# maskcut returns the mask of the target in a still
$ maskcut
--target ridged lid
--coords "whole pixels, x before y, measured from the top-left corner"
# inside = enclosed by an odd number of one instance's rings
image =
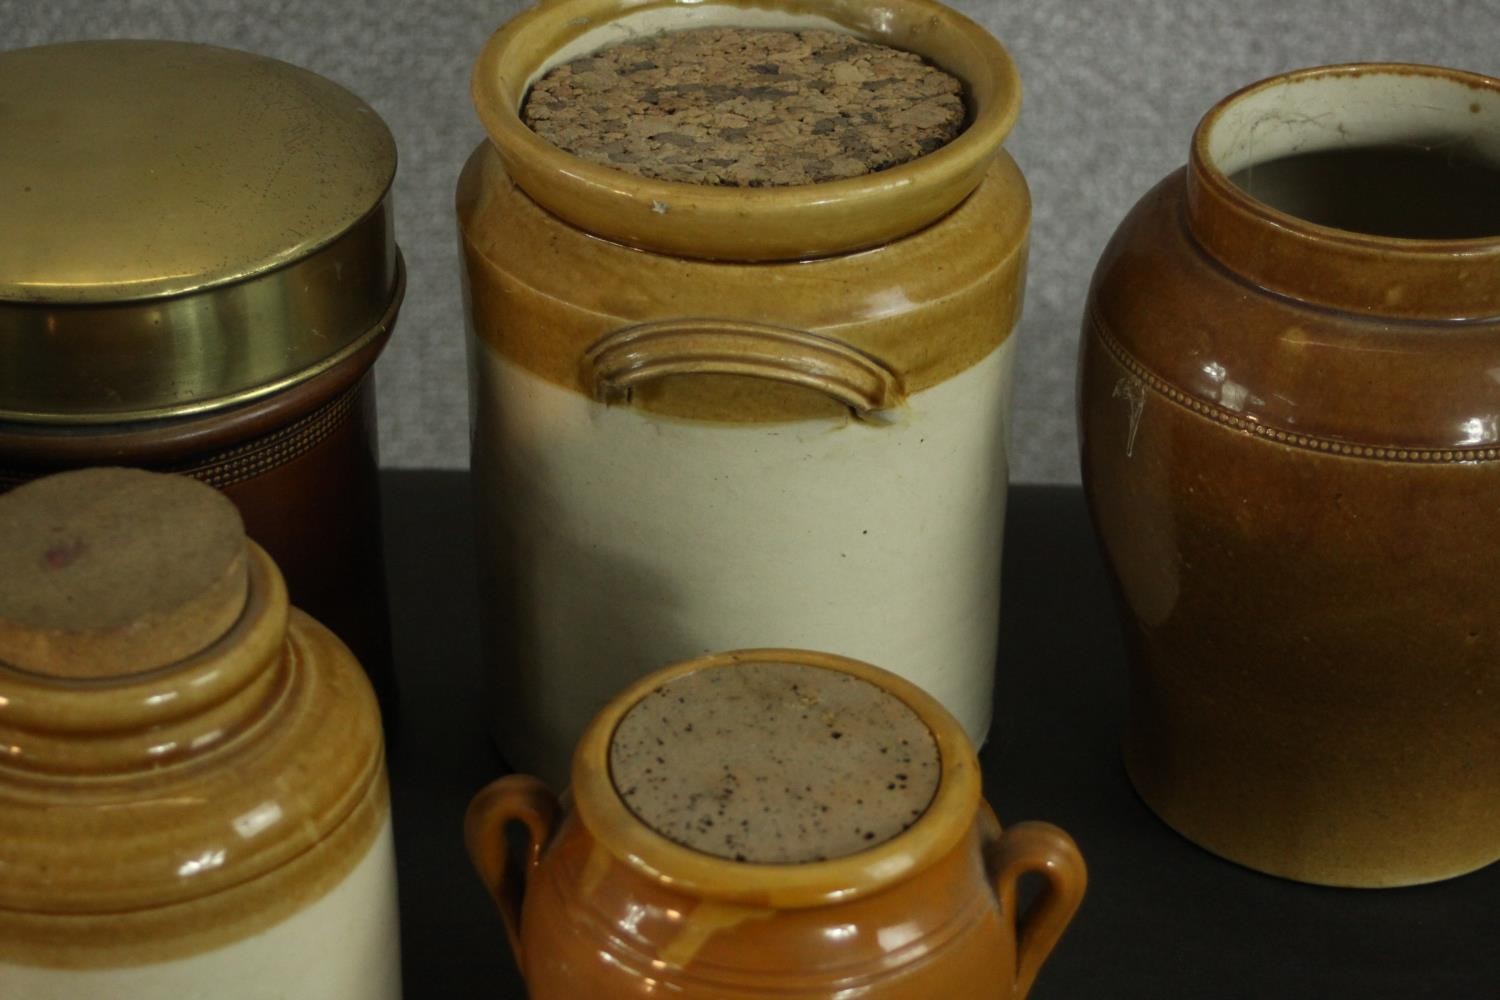
[[[80,967],[160,961],[241,937],[321,892],[356,860],[384,817],[380,726],[373,695],[355,661],[332,634],[289,606],[281,576],[265,552],[246,540],[232,507],[210,488],[181,477],[125,470],[85,470],[44,479],[0,498],[1,573],[28,573],[37,595],[0,583],[0,801],[0,962]],[[45,537],[19,542],[16,533],[27,529]],[[155,498],[160,512],[142,511],[141,502]]]
[[[126,418],[202,410],[266,393],[320,365],[378,327],[399,298],[400,283],[386,199],[396,168],[395,142],[377,114],[355,95],[311,72],[261,56],[186,42],[92,40],[0,53],[0,131],[6,146],[0,171],[0,352],[11,361],[0,374],[0,419],[64,422],[107,416]]]

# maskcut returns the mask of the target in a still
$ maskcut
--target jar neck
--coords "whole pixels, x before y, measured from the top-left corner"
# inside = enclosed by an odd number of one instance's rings
[[[63,679],[44,676],[0,663],[0,768],[44,775],[117,775],[159,769],[203,756],[254,727],[281,695],[289,675],[283,652],[288,620],[288,598],[282,577],[267,553],[249,541],[249,587],[242,615],[228,631],[200,652],[163,668],[115,678]]]
[[[1320,210],[1320,199],[1358,200],[1320,156],[1430,157],[1438,166],[1461,156],[1479,170],[1500,179],[1500,79],[1432,67],[1381,64],[1325,67],[1288,73],[1248,87],[1218,103],[1203,119],[1194,136],[1187,175],[1186,225],[1203,248],[1231,272],[1266,289],[1305,302],[1349,311],[1420,320],[1500,317],[1500,212],[1479,213],[1476,232],[1423,231],[1425,204],[1458,196],[1417,180],[1401,183],[1393,170],[1390,190],[1378,190],[1367,214],[1347,206],[1338,216],[1355,224],[1331,224]],[[1281,172],[1279,181],[1248,189],[1257,168],[1287,164],[1298,157],[1298,170]],[[1398,203],[1412,228],[1389,229],[1387,208]]]

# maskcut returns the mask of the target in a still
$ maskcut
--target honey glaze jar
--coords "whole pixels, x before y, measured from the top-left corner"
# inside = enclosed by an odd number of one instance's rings
[[[871,1000],[1023,997],[1081,901],[1086,881],[1085,865],[1068,835],[1047,823],[1021,823],[1003,832],[981,794],[978,761],[957,720],[915,685],[867,664],[827,654],[773,649],[714,654],[659,671],[623,692],[590,724],[574,756],[571,795],[562,805],[538,779],[524,776],[503,777],[476,796],[467,815],[467,843],[480,876],[495,897],[531,997],[541,1000],[580,996],[717,998],[857,996]],[[530,839],[523,867],[508,861],[505,826],[524,823]],[[1045,877],[1040,893],[1025,912],[1018,912],[1017,881],[1028,872]]]
[[[389,191],[396,167],[394,139],[371,107],[325,78],[275,60],[215,47],[167,41],[90,41],[0,52],[0,200],[0,491],[49,472],[98,465],[126,465],[188,474],[224,491],[239,506],[250,534],[285,572],[293,599],[350,644],[389,708],[393,694],[377,484],[374,385],[369,371],[392,329],[405,284],[393,236]]]
[[[393,848],[379,716],[370,685],[344,645],[307,615],[289,607],[280,574],[264,550],[246,539],[236,508],[220,494],[188,478],[122,469],[92,469],[42,478],[0,497],[0,930],[0,996],[28,1000],[153,1000],[170,997],[399,1000],[400,980]]]
[[[1005,48],[978,25],[934,0],[849,3],[556,0],[522,12],[489,41],[476,65],[472,95],[489,137],[466,164],[456,193],[470,313],[472,448],[496,741],[513,765],[559,781],[587,720],[618,690],[663,663],[754,643],[837,650],[881,661],[934,693],[978,743],[989,730],[996,662],[1011,385],[1031,211],[1026,182],[1001,145],[1019,111],[1021,85]],[[906,129],[942,119],[937,93],[949,97],[956,131],[948,141]],[[914,78],[914,105],[890,111],[882,102]],[[713,69],[763,45],[740,78]],[[903,163],[876,142],[891,133],[908,135]],[[587,119],[595,103],[620,105],[603,124]],[[724,108],[674,109],[705,94]],[[667,48],[680,44],[674,75],[663,77]],[[625,87],[636,65],[659,76]],[[568,71],[556,89],[539,88],[552,72]],[[598,99],[576,94],[603,76]],[[733,145],[742,132],[758,137],[748,150]],[[609,56],[625,40],[640,52]]]

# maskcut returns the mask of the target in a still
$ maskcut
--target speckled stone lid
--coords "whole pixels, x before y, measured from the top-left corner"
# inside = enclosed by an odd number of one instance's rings
[[[869,682],[839,671],[801,664],[765,662],[707,668],[670,680],[637,703],[620,721],[610,744],[610,769],[615,788],[634,815],[657,832],[682,845],[726,859],[765,864],[807,863],[848,856],[888,841],[912,825],[932,802],[941,776],[940,756],[930,730],[904,702]]]

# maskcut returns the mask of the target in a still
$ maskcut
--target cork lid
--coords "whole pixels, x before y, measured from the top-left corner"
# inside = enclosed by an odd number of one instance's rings
[[[656,688],[625,713],[611,739],[608,763],[615,788],[630,812],[658,833],[682,845],[721,858],[761,864],[800,864],[846,857],[883,844],[915,824],[933,800],[941,780],[941,759],[932,732],[904,701],[868,681],[837,670],[788,662],[746,662],[679,675]]]
[[[543,137],[571,153],[636,175],[686,183],[757,187],[818,183],[886,170],[938,149],[960,133],[966,116],[960,80],[915,54],[832,30],[784,30],[727,26],[667,32],[611,46],[553,68],[532,86],[523,109],[523,120]]]
[[[396,170],[395,141],[377,113],[352,93],[310,71],[251,53],[176,41],[111,40],[73,42],[0,52],[0,205],[0,354],[16,362],[0,367],[0,420],[65,423],[104,416],[132,419],[233,405],[304,377],[377,327],[402,294],[386,198]]]
[[[937,221],[972,193],[992,164],[1020,109],[1020,79],[1004,47],[977,24],[938,0],[885,0],[877,5],[853,2],[768,4],[757,0],[552,0],[524,9],[491,37],[476,62],[471,88],[476,108],[507,174],[526,196],[564,221],[592,234],[641,249],[699,259],[748,261],[804,259],[864,249],[917,231]],[[595,57],[614,44],[696,30],[733,31],[716,37],[750,38],[747,28],[789,33],[797,47],[828,32],[853,38],[827,50],[830,67],[843,66],[827,93],[780,78],[791,61],[769,53],[763,60],[747,49],[746,71],[765,80],[726,94],[722,77],[689,82],[670,95],[658,88],[656,100],[724,96],[722,111],[743,117],[753,103],[790,101],[775,128],[808,142],[817,170],[754,186],[740,186],[738,172],[753,180],[763,168],[741,163],[709,163],[734,157],[713,152],[699,165],[719,170],[717,181],[695,183],[632,175],[623,166],[637,151],[625,145],[603,150],[610,163],[569,152],[522,120],[528,93],[553,69],[581,57]],[[925,152],[926,135],[914,138],[920,156],[887,167],[887,154],[859,148],[865,113],[885,98],[886,87],[864,56],[845,57],[865,43],[913,54],[962,84],[965,124],[952,140]],[[694,130],[660,129],[643,118],[646,142],[679,147],[666,155],[697,157],[704,107],[694,111]],[[840,133],[841,107],[829,99],[846,86],[852,130]],[[809,52],[800,62],[810,71],[820,57]],[[725,119],[716,124],[732,131],[747,126]],[[607,144],[623,142],[623,134],[602,137]],[[908,112],[923,117],[928,109],[920,103]],[[841,172],[852,163],[865,172]]]
[[[111,468],[63,473],[28,483],[0,497],[0,660],[22,670],[63,678],[123,677],[168,665],[204,649],[234,626],[245,604],[248,584],[245,535],[238,509],[220,493],[187,477]]]

